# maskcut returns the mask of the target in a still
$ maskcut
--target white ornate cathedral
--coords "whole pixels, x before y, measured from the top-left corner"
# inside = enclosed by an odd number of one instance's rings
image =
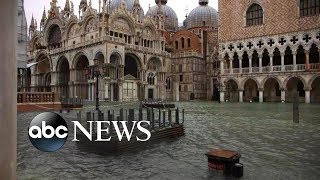
[[[198,5],[204,8],[204,13],[193,12],[194,16],[204,14],[203,24],[197,22],[197,18],[189,19],[188,27],[179,27],[177,15],[173,9],[167,5],[167,0],[155,0],[155,6],[150,7],[146,15],[140,5],[139,0],[125,0],[99,1],[99,7],[96,11],[92,6],[91,1],[81,0],[79,7],[79,12],[74,12],[74,5],[71,1],[67,0],[64,7],[60,12],[56,0],[52,0],[50,9],[48,13],[44,10],[39,32],[36,19],[32,18],[29,30],[30,41],[28,46],[29,64],[33,63],[28,73],[30,77],[27,81],[27,91],[38,92],[52,92],[59,93],[61,97],[70,98],[80,98],[84,100],[94,100],[96,95],[96,89],[97,76],[92,75],[99,69],[99,96],[100,100],[123,101],[132,101],[148,99],[177,100],[202,99],[207,99],[206,77],[210,73],[205,71],[205,66],[211,64],[209,59],[217,54],[217,36],[212,37],[212,42],[202,40],[206,31],[216,34],[218,18],[216,10],[208,6],[208,2],[200,0]],[[209,13],[215,12],[214,16]]]
[[[133,101],[151,99],[173,100],[174,101],[199,99],[243,102],[244,101],[279,101],[292,101],[293,92],[298,91],[302,101],[308,102],[320,102],[320,98],[319,21],[319,5],[297,0],[297,2],[287,1],[288,6],[283,5],[281,0],[267,2],[256,0],[243,1],[237,0],[230,3],[226,0],[219,0],[219,13],[213,8],[208,5],[208,0],[199,0],[199,6],[194,8],[186,17],[181,27],[174,10],[167,5],[167,0],[155,0],[155,5],[145,13],[138,0],[99,0],[99,9],[93,9],[91,1],[81,0],[79,7],[79,12],[74,12],[74,5],[71,1],[66,0],[64,8],[60,10],[57,4],[57,0],[52,0],[50,10],[44,10],[39,29],[36,19],[32,18],[29,28],[28,63],[33,65],[27,72],[24,91],[39,92],[55,92],[62,98],[79,98],[85,100],[94,100],[96,96],[96,85],[99,80],[98,94],[100,100],[121,101]],[[98,70],[100,75],[94,75]]]

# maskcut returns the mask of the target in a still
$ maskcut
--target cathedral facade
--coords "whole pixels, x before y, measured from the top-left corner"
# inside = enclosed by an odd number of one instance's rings
[[[220,17],[219,32],[219,47],[220,73],[219,78],[214,82],[220,85],[220,101],[247,102],[253,101],[266,102],[292,102],[297,91],[301,102],[320,102],[320,63],[319,59],[320,39],[320,1],[308,0],[235,0],[231,1],[225,0],[219,0],[219,13]]]
[[[121,101],[135,101],[149,99],[174,100],[206,99],[211,98],[212,94],[207,82],[212,82],[208,77],[213,76],[212,65],[212,59],[217,59],[218,50],[217,33],[218,16],[217,11],[208,6],[208,0],[200,0],[197,8],[192,11],[185,21],[183,26],[179,27],[177,15],[173,9],[166,5],[168,0],[155,0],[156,4],[145,13],[141,7],[139,0],[125,0],[99,1],[99,9],[93,9],[91,1],[81,0],[79,7],[79,12],[74,12],[74,5],[71,1],[66,0],[64,8],[60,10],[57,4],[57,0],[52,0],[49,11],[44,10],[39,29],[36,19],[32,18],[29,30],[28,61],[30,68],[27,73],[26,87],[24,91],[39,92],[55,92],[62,98],[79,98],[85,100],[94,100],[98,94],[100,100]]]

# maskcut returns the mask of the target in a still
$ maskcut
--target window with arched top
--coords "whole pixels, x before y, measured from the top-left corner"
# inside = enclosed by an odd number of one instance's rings
[[[300,8],[299,6],[300,12],[300,17],[311,16],[317,15],[320,14],[320,1],[318,0],[300,0]]]
[[[187,40],[188,47],[191,47],[191,41],[189,37]]]
[[[149,73],[147,79],[148,84],[151,85],[155,85],[155,74],[153,73]]]
[[[258,4],[252,4],[248,9],[246,13],[246,25],[248,26],[252,26],[259,25],[263,24],[263,11],[262,7]]]
[[[181,38],[181,47],[184,48],[185,47],[184,42],[184,38]]]

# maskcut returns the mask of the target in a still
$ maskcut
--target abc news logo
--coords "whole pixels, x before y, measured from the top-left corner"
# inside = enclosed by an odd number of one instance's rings
[[[68,136],[68,127],[66,121],[59,115],[55,113],[50,112],[46,112],[38,115],[31,121],[28,132],[30,141],[32,145],[41,151],[48,152],[53,152],[59,150],[64,145],[67,140]],[[102,142],[111,141],[111,137],[104,139],[102,137],[102,132],[109,133],[109,129],[102,125],[106,125],[110,128],[111,123],[113,126],[119,141],[123,140],[124,135],[126,136],[128,141],[130,141],[135,127],[141,132],[148,136],[144,139],[140,139],[137,135],[136,138],[137,141],[148,141],[151,137],[150,131],[142,126],[143,123],[150,125],[150,121],[132,121],[132,130],[129,130],[126,121],[88,121],[90,125],[89,131],[81,125],[78,121],[72,121],[74,130],[74,139],[71,141],[79,141],[77,138],[77,130],[82,133],[92,142],[93,133],[92,129],[95,124],[97,132],[97,137],[94,141]],[[121,127],[120,127],[118,123],[121,123]]]

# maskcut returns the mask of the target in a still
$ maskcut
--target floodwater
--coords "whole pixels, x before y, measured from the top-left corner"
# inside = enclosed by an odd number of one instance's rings
[[[234,179],[230,177],[225,177],[221,172],[209,171],[207,167],[207,160],[205,153],[212,148],[223,148],[238,151],[242,155],[240,162],[244,164],[244,175],[242,179],[319,179],[320,175],[320,105],[300,105],[300,123],[295,125],[292,121],[292,104],[252,103],[235,104],[229,103],[221,104],[210,102],[177,102],[178,107],[186,110],[185,119],[185,129],[186,135],[175,140],[160,142],[134,152],[128,152],[116,155],[99,155],[80,151],[75,143],[70,140],[74,137],[70,132],[66,145],[58,151],[53,153],[41,152],[32,146],[28,138],[27,132],[29,123],[37,113],[24,113],[18,114],[18,156],[17,169],[18,179],[141,179]],[[68,122],[69,128],[71,125],[70,121],[76,120],[76,112],[62,115]],[[127,108],[139,105],[137,104],[121,106]],[[110,108],[116,104],[101,104]]]

